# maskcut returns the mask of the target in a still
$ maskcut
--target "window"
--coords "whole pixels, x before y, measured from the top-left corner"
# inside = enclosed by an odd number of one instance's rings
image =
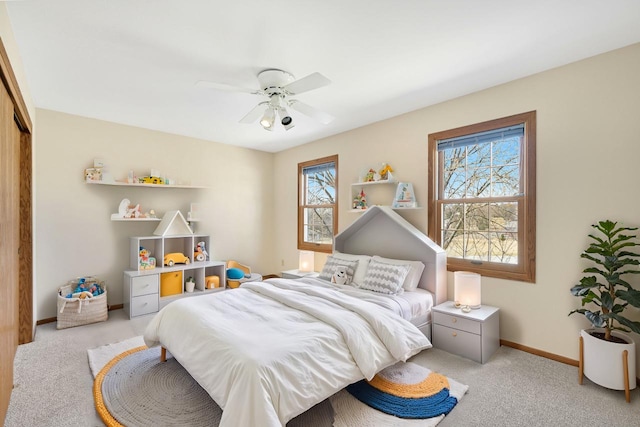
[[[299,199],[298,216],[298,249],[332,253],[333,236],[337,230],[337,220],[338,204],[337,199],[338,177],[337,172],[339,156],[335,155],[298,164],[299,183],[298,188]]]
[[[430,237],[447,251],[447,264],[450,271],[466,270],[493,277],[531,282],[535,282],[535,164],[535,139],[536,111],[504,118],[429,135],[429,158],[428,162],[429,196],[428,229]]]

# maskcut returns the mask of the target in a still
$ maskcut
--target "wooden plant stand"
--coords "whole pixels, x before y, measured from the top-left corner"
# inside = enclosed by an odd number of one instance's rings
[[[624,377],[625,397],[627,403],[630,403],[630,393],[628,361],[628,351],[625,349],[622,353],[623,373]],[[583,383],[584,369],[584,343],[581,335],[579,338],[579,384],[582,385]]]

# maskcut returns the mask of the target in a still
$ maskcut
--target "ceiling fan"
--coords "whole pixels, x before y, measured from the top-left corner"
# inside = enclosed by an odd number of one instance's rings
[[[268,97],[267,101],[260,102],[241,119],[239,123],[251,124],[261,117],[260,123],[265,130],[273,131],[277,115],[282,125],[287,131],[294,127],[294,123],[286,108],[289,107],[324,124],[330,123],[334,117],[309,105],[290,97],[331,84],[329,79],[317,72],[296,80],[292,74],[286,71],[278,69],[266,69],[258,73],[257,78],[261,89],[253,89],[234,86],[221,83],[202,81],[197,82],[197,86],[229,91],[239,92]]]

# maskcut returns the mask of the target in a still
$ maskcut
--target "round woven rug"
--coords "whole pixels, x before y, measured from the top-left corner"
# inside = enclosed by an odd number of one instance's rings
[[[424,419],[437,417],[448,414],[458,402],[458,397],[450,392],[451,386],[446,376],[433,372],[427,368],[411,362],[400,362],[381,371],[370,381],[363,380],[347,386],[346,390],[359,400],[371,407],[390,415],[402,418],[413,419]]]
[[[154,426],[218,426],[222,413],[220,408],[205,391],[174,358],[168,358],[166,362],[160,362],[160,347],[149,349],[143,346],[122,353],[109,362],[96,376],[94,384],[94,397],[97,411],[107,426],[127,426],[134,427]],[[329,401],[325,400],[287,423],[287,427],[309,426],[318,427],[331,427],[334,420],[333,409]]]

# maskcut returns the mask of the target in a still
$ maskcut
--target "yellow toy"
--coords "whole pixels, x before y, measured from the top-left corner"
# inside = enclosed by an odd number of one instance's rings
[[[169,266],[171,267],[175,264],[189,264],[191,260],[182,253],[174,252],[176,253],[170,253],[165,255],[164,258],[163,263],[165,266]]]
[[[382,180],[392,179],[390,173],[395,171],[393,169],[389,164],[385,163],[384,162],[383,167],[380,171],[380,175]]]
[[[140,182],[142,183],[151,184],[165,184],[165,183],[164,179],[160,177],[149,176],[145,176],[140,178]]]
[[[206,286],[205,284],[206,289],[211,289],[220,287],[220,281],[219,276],[215,275],[210,275],[212,276],[207,276],[206,275],[205,280]]]

